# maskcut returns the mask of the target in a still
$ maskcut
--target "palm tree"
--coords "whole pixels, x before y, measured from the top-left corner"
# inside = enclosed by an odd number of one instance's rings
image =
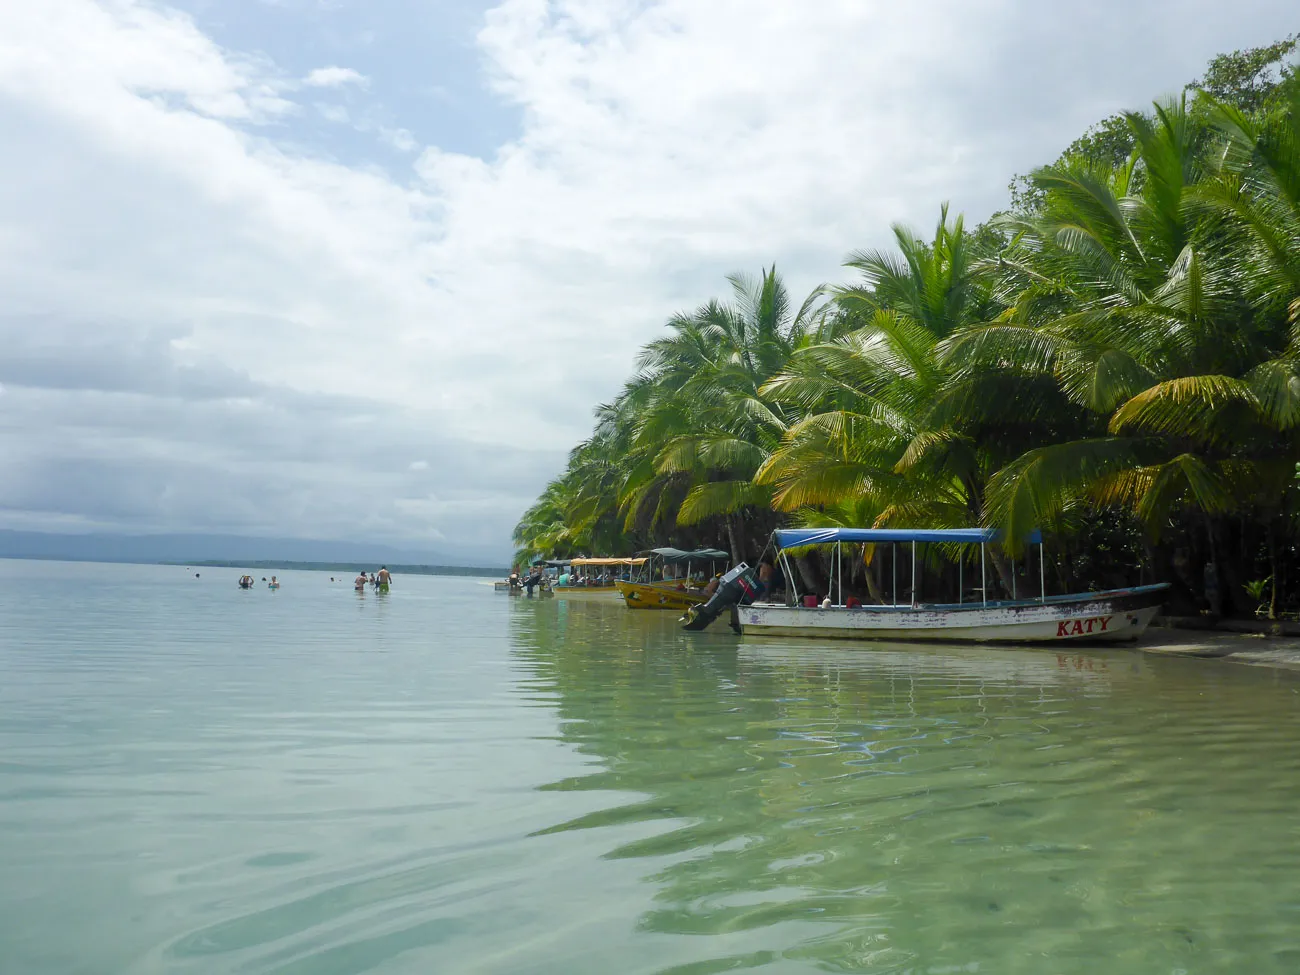
[[[639,374],[624,394],[638,409],[633,445],[640,459],[626,482],[623,498],[630,515],[645,510],[650,499],[674,498],[673,487],[682,493],[673,516],[678,525],[692,525],[711,518],[723,521],[734,560],[744,560],[748,547],[741,514],[771,512],[771,489],[754,481],[754,475],[777,445],[792,418],[762,395],[762,388],[808,340],[836,327],[837,320],[819,288],[795,311],[774,266],[757,280],[739,274],[730,276],[734,300],[729,304],[714,301],[669,321],[670,335],[647,346],[639,359]]]
[[[1279,206],[1256,162],[1244,163],[1248,144],[1257,147],[1264,133],[1243,127],[1244,117],[1218,107],[1220,121],[1237,120],[1236,151],[1225,153],[1219,172],[1206,171],[1208,129],[1182,100],[1158,105],[1153,119],[1129,115],[1138,149],[1127,164],[1112,170],[1072,159],[1034,174],[1044,200],[1039,214],[1009,223],[1016,240],[998,262],[1003,288],[1017,298],[1002,322],[967,329],[948,343],[947,356],[976,372],[1012,371],[1029,380],[1052,379],[1091,429],[1086,437],[1062,438],[1045,427],[1042,442],[1005,466],[989,483],[986,514],[1014,540],[1033,527],[1054,525],[1083,500],[1132,510],[1156,539],[1186,505],[1213,516],[1271,496],[1279,497],[1297,457],[1293,427],[1300,414],[1300,389],[1275,286],[1295,268],[1287,266],[1288,245],[1277,246]],[[1274,285],[1255,295],[1254,269],[1272,260]],[[1273,139],[1286,127],[1274,120]]]
[[[924,241],[906,227],[894,226],[897,251],[860,252],[846,263],[861,273],[860,284],[836,291],[836,300],[856,327],[829,341],[813,344],[794,354],[788,368],[764,387],[764,393],[804,417],[788,427],[781,446],[758,473],[758,481],[775,487],[774,503],[783,510],[848,506],[879,524],[965,525],[979,516],[987,465],[979,444],[949,407],[955,392],[952,372],[939,354],[944,340],[958,330],[989,319],[998,310],[991,291],[975,272],[981,251],[965,231],[961,217],[950,223],[944,206],[932,241]]]

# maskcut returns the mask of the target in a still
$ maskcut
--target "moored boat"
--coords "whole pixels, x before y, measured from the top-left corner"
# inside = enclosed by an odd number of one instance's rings
[[[594,571],[594,575],[586,576],[582,585],[552,585],[554,595],[568,598],[598,596],[619,596],[615,576],[619,571],[630,572],[641,569],[649,560],[643,556],[632,558],[577,558],[570,560],[570,571],[575,574]]]
[[[1137,639],[1160,611],[1170,587],[1164,584],[1047,597],[1040,536],[1035,532],[1030,541],[1039,544],[1040,593],[1032,597],[989,600],[985,545],[999,541],[997,533],[989,529],[819,529],[779,530],[772,536],[791,589],[785,603],[757,602],[737,608],[734,620],[743,634],[806,637],[826,639],[1056,644],[1062,642],[1110,642]],[[896,560],[893,605],[864,605],[844,594],[842,551],[846,544],[876,545],[910,543],[912,547],[911,600],[905,604],[898,604]],[[958,602],[923,603],[919,598],[915,555],[917,543],[980,545],[980,584],[978,598],[967,601],[959,583]],[[833,592],[822,600],[799,597],[786,551],[814,545],[836,545],[836,570],[829,584]]]
[[[1167,583],[1130,588],[1027,600],[1010,600],[987,604],[943,604],[912,607],[874,606],[813,608],[759,603],[739,608],[738,619],[741,633],[858,640],[993,642],[1000,643],[1054,643],[1064,641],[1110,642],[1137,639],[1161,610],[1168,588]]]
[[[676,584],[663,582],[653,583],[639,583],[618,581],[615,588],[622,596],[627,606],[634,609],[657,609],[683,611],[693,606],[702,605],[708,598],[703,588],[677,588]]]
[[[692,580],[692,569],[697,566],[708,566],[712,576],[712,570],[719,561],[725,566],[729,558],[728,553],[717,549],[705,549],[686,551],[673,548],[657,548],[643,554],[649,559],[644,581],[618,581],[616,587],[628,607],[634,609],[656,609],[682,611],[702,604],[710,598],[703,585],[696,585]],[[668,578],[669,566],[681,569],[681,578]],[[656,560],[660,564],[664,579],[654,582]]]

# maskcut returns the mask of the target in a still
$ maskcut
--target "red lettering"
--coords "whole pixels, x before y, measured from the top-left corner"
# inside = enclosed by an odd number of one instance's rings
[[[1068,635],[1069,620],[1059,622],[1058,625],[1057,637],[1064,637]]]
[[[1071,635],[1083,635],[1084,630],[1083,629],[1082,621],[1078,620],[1075,620],[1071,629]]]
[[[1108,627],[1109,621],[1114,617],[1108,616],[1106,617],[1099,618],[1101,632],[1106,632]]]

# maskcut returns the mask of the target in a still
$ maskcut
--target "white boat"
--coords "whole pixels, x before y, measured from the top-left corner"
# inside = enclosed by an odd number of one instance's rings
[[[869,640],[949,641],[1053,643],[1065,641],[1111,642],[1136,639],[1147,627],[1163,605],[1168,585],[1164,584],[1101,592],[981,604],[922,605],[915,607],[876,606],[812,608],[758,602],[738,609],[741,633],[822,638]]]
[[[1111,642],[1137,639],[1159,612],[1167,596],[1168,584],[1053,596],[1046,596],[1040,537],[1036,532],[1030,540],[1040,545],[1040,592],[1036,597],[988,600],[984,545],[998,541],[998,534],[990,529],[905,530],[901,529],[820,529],[778,530],[773,537],[788,580],[795,583],[785,550],[813,545],[835,545],[837,570],[830,583],[834,596],[812,606],[760,602],[738,607],[735,620],[742,634],[807,637],[826,639],[1057,644],[1063,642]],[[895,559],[894,605],[858,605],[844,596],[842,554],[844,544],[876,545],[899,542],[912,544],[912,601],[901,606],[897,601],[897,576]],[[917,596],[916,543],[979,544],[981,551],[980,597],[968,601],[924,604]],[[791,590],[792,602],[800,603],[798,590]]]

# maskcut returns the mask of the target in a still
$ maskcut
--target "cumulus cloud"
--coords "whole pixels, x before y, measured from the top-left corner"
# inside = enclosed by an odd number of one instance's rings
[[[0,6],[0,336],[10,351],[0,359],[0,523],[163,528],[207,527],[320,537],[471,540],[506,550],[510,524],[589,426],[591,405],[615,394],[637,350],[670,314],[720,292],[724,273],[777,262],[796,294],[832,276],[849,249],[886,244],[891,220],[930,225],[944,199],[979,220],[1002,203],[1009,176],[1050,158],[1095,118],[1179,87],[1216,51],[1266,42],[1289,31],[1292,8],[1281,0],[1243,0],[1229,11],[1208,0],[1140,7],[1104,0],[1084,10],[1022,0],[754,4],[740,0],[506,0],[487,14],[477,38],[491,95],[521,111],[522,128],[486,158],[457,153],[434,137],[406,172],[344,161],[309,136],[321,109],[296,103],[288,70],[218,44],[184,15],[150,1],[48,0]],[[349,100],[378,97],[351,68],[320,68],[306,76],[309,87],[352,85]],[[368,136],[410,153],[418,143],[403,127],[374,125]],[[384,117],[363,103],[339,121]]]
[[[313,69],[303,80],[306,86],[324,88],[338,88],[350,85],[366,87],[370,80],[356,70],[344,67],[331,66]]]

